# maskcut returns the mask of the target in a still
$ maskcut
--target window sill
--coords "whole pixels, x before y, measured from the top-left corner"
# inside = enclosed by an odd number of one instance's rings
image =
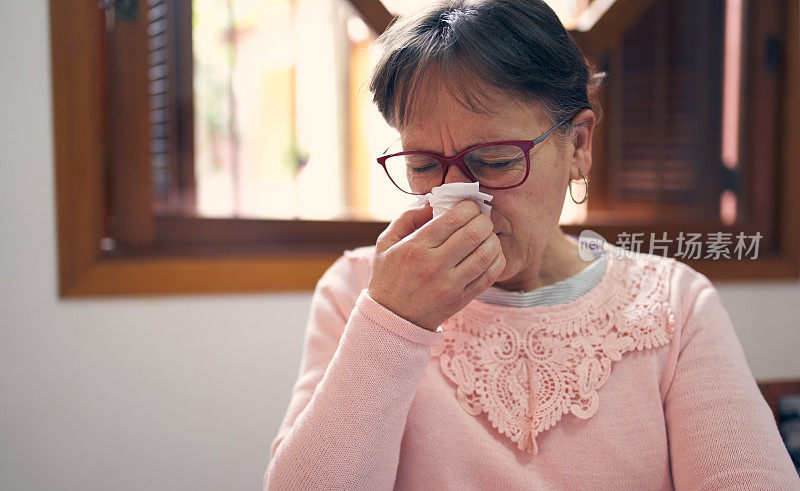
[[[339,242],[324,245],[308,246],[286,244],[269,246],[256,244],[173,246],[101,253],[71,277],[61,276],[60,293],[62,298],[230,293],[249,293],[311,291],[327,268],[347,249],[355,248],[359,244]],[[683,262],[715,281],[797,280],[800,276],[800,258],[793,258],[785,254],[763,253],[758,259],[728,260],[687,260]],[[614,230],[601,227],[563,226],[564,232],[578,235],[582,229],[589,228],[605,236]]]

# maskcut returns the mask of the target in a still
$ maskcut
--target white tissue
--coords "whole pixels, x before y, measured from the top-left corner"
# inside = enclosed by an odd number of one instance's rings
[[[429,203],[433,209],[433,218],[435,219],[443,214],[457,203],[466,199],[470,199],[477,203],[481,213],[490,216],[491,211],[491,207],[487,202],[492,200],[493,196],[479,191],[479,182],[473,182],[469,183],[460,182],[456,183],[447,183],[432,189],[431,192],[425,195],[419,195],[418,199],[420,203]]]

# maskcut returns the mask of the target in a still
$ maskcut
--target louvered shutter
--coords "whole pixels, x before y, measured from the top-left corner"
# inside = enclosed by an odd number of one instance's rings
[[[672,211],[676,216],[687,213],[713,220],[719,216],[719,196],[723,186],[724,169],[720,161],[720,132],[723,7],[722,1],[661,0],[655,4],[623,38],[617,64],[610,67],[611,83],[622,84],[616,92],[620,100],[611,104],[619,104],[617,134],[610,135],[617,155],[609,160],[609,194],[617,204],[644,203],[659,211]]]
[[[168,93],[170,80],[168,40],[168,6],[165,0],[148,0],[148,68],[149,94],[150,148],[154,197],[156,201],[164,201],[169,191],[169,141],[170,135],[169,120],[169,97]]]

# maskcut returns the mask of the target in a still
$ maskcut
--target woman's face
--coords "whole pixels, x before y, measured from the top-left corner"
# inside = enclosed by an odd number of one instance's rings
[[[493,195],[491,217],[506,260],[506,268],[495,285],[511,290],[526,290],[536,285],[543,254],[551,238],[556,230],[570,177],[578,179],[578,167],[587,175],[591,164],[590,150],[592,126],[577,128],[579,143],[565,142],[559,138],[555,131],[543,142],[535,146],[530,154],[531,168],[527,180],[520,186],[504,190],[480,190]],[[468,109],[455,100],[440,83],[436,88],[418,93],[416,116],[399,130],[404,150],[421,150],[451,156],[474,144],[504,140],[532,140],[553,127],[545,112],[534,105],[510,98],[497,91],[493,92],[492,99],[488,105],[494,114],[482,114]],[[470,182],[469,178],[454,166],[449,166],[445,182]],[[583,122],[587,115],[581,114],[574,122]],[[588,131],[588,147],[585,143]]]

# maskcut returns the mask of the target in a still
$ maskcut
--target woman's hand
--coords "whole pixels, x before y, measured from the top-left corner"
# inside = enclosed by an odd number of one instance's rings
[[[477,205],[472,200],[463,200],[437,219],[431,220],[433,210],[428,206],[406,210],[378,237],[368,292],[373,299],[399,316],[432,332],[494,283],[506,266],[498,237],[492,232],[493,225],[489,217],[481,214]]]

